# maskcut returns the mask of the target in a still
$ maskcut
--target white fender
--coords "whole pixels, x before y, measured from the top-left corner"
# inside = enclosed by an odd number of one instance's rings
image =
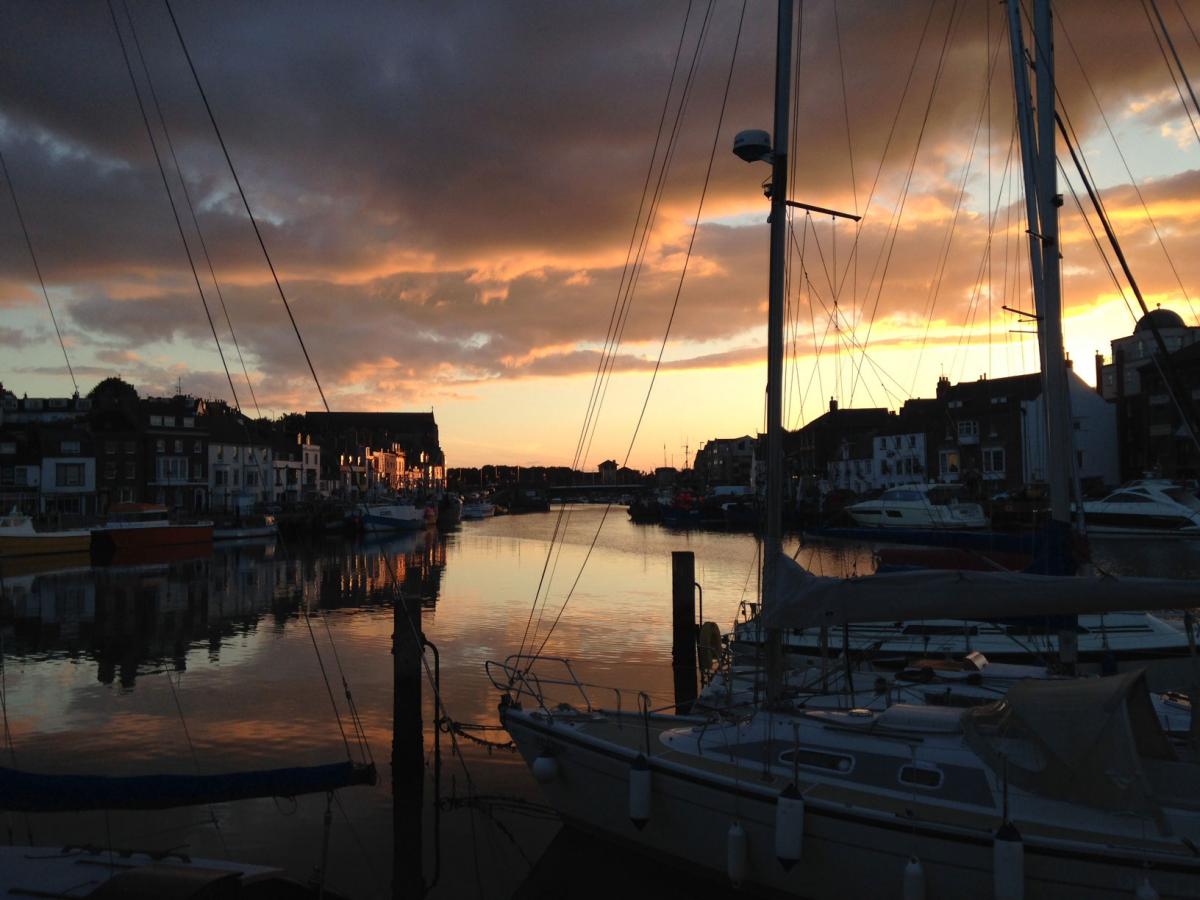
[[[1004,823],[997,832],[993,841],[993,891],[995,900],[1024,900],[1024,852],[1022,839],[1016,828],[1010,823]]]
[[[922,863],[917,856],[911,855],[904,869],[902,891],[903,900],[925,900],[926,894],[926,886],[925,875]]]
[[[801,858],[805,812],[804,799],[791,782],[777,798],[775,829],[775,853],[786,872]]]
[[[558,764],[556,760],[553,756],[546,753],[543,753],[534,759],[531,769],[536,781],[541,784],[548,784],[554,781],[558,775]]]
[[[1159,900],[1159,894],[1146,876],[1139,884],[1136,890],[1135,895],[1136,900]]]
[[[740,887],[744,881],[746,875],[748,842],[746,831],[739,821],[735,820],[730,827],[727,836],[727,862],[729,878],[734,887]]]
[[[629,816],[636,829],[641,830],[650,819],[651,807],[651,772],[646,757],[640,753],[631,766],[629,777]]]

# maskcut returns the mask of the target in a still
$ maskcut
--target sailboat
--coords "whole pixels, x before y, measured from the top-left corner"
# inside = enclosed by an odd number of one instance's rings
[[[686,866],[725,876],[735,886],[790,896],[942,897],[975,895],[988,883],[996,897],[1194,897],[1200,893],[1200,773],[1194,744],[1182,752],[1167,738],[1155,716],[1140,670],[1105,678],[1019,681],[1000,702],[965,709],[896,703],[882,709],[795,709],[784,704],[782,636],[786,629],[846,627],[858,622],[1033,615],[1060,616],[1194,605],[1194,593],[1186,583],[1147,579],[1068,578],[991,572],[904,572],[857,579],[820,578],[805,571],[781,553],[783,294],[793,0],[779,0],[773,148],[766,132],[742,132],[734,151],[746,161],[763,160],[772,165],[767,420],[767,527],[763,557],[763,612],[767,674],[766,701],[742,717],[661,715],[641,696],[636,708],[599,709],[569,668],[557,679],[544,669],[553,661],[519,654],[489,668],[501,695],[499,716],[549,800],[567,822]],[[1057,278],[1050,0],[1036,0],[1036,21],[1042,146],[1042,221],[1034,250],[1056,255],[1037,279]],[[1053,356],[1044,359],[1051,414],[1066,397]],[[1020,11],[1008,4],[1018,79],[1025,75]],[[1069,523],[1069,459],[1054,507],[1056,522]],[[1049,325],[1044,344],[1061,348],[1061,336]],[[1031,143],[1022,140],[1028,175]]]

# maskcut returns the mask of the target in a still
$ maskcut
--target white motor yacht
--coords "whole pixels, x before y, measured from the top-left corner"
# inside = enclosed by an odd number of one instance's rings
[[[1145,479],[1129,483],[1101,500],[1084,502],[1083,507],[1088,534],[1160,537],[1174,537],[1200,539],[1200,499],[1183,485],[1165,479]]]
[[[857,525],[869,527],[925,529],[957,529],[986,528],[990,523],[980,504],[960,500],[961,489],[956,485],[932,484],[914,484],[886,490],[877,498],[849,505],[846,509]]]

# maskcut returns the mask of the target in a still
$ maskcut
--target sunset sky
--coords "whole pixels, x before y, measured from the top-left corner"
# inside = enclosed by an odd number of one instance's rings
[[[728,152],[739,129],[771,127],[775,4],[750,0],[734,56],[742,3],[703,2],[175,3],[179,23],[333,409],[435,410],[448,465],[571,463],[620,282],[665,103],[669,132],[682,92],[683,74],[667,94],[678,47],[684,72],[704,34],[659,208],[586,465],[626,455],[678,289],[678,308],[630,465],[677,464],[707,438],[752,433],[762,427],[767,246],[765,165],[746,165]],[[864,225],[795,219],[786,419],[792,428],[820,413],[834,395],[844,404],[898,407],[908,396],[931,396],[939,373],[957,381],[1037,370],[1036,342],[1001,305],[1031,308],[1004,6],[988,2],[839,2],[804,0],[796,113],[795,199],[864,214]],[[227,400],[231,396],[149,143],[106,3],[92,0],[0,5],[0,143],[82,392],[117,373],[151,395],[175,390]],[[1194,325],[1200,302],[1200,144],[1140,2],[1059,2],[1058,87],[1148,303],[1172,308]],[[160,0],[127,0],[262,413],[321,408],[313,383]],[[64,396],[73,390],[6,186],[0,189],[0,382],[20,395]],[[1094,380],[1093,355],[1135,322],[1063,185],[1064,316],[1067,348],[1083,378]],[[149,112],[243,408],[255,412],[153,108]],[[1200,2],[1158,2],[1192,83],[1200,77]],[[702,210],[698,208],[714,137],[717,147]],[[681,290],[680,276],[699,209],[699,226]],[[124,2],[113,2],[132,53]],[[732,59],[732,79],[723,121],[717,125]]]

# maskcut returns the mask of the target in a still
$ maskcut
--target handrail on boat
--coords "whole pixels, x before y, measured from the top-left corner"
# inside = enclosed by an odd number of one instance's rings
[[[587,712],[592,715],[597,709],[590,699],[588,689],[613,692],[615,702],[615,708],[620,726],[624,705],[622,688],[582,681],[574,671],[569,659],[562,657],[527,654],[512,654],[502,662],[491,660],[485,661],[485,670],[493,686],[518,700],[525,695],[535,702],[541,710],[552,716],[555,712],[546,705],[546,692],[543,686],[565,686],[577,691]],[[549,678],[536,673],[533,668],[540,663],[557,664],[565,670],[566,675],[558,678]],[[639,690],[637,707],[641,710],[641,699],[645,698],[645,711],[652,712],[672,708],[674,704],[652,709],[649,705],[650,696]]]

